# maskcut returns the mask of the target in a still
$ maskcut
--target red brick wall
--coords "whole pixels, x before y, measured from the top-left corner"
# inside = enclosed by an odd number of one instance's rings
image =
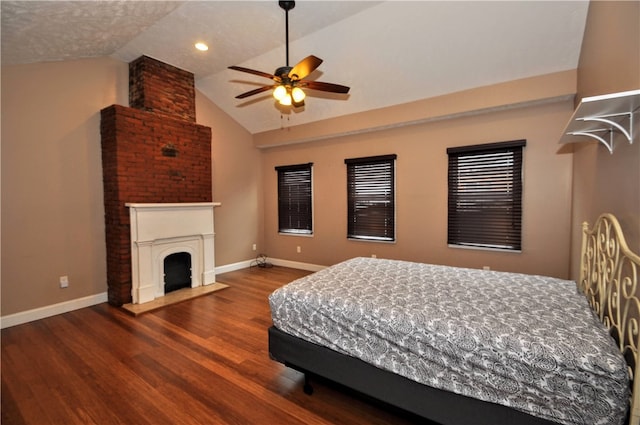
[[[168,110],[172,102],[165,102],[162,113],[144,110],[116,105],[109,106],[101,111],[101,127],[107,261],[108,300],[112,304],[118,306],[131,302],[131,260],[129,210],[124,203],[157,203],[212,202],[211,155],[211,128],[196,124],[184,116],[184,106],[176,103],[176,115],[171,117]],[[149,93],[160,96],[166,88],[164,82],[160,91],[154,90],[152,82],[187,79],[193,82],[193,75],[172,67],[154,66],[156,72],[165,73],[154,77],[144,76],[145,84],[130,84],[130,91],[143,89],[145,98],[149,100]],[[177,82],[178,87],[187,86],[188,82]],[[163,102],[152,100],[151,104],[158,104]]]

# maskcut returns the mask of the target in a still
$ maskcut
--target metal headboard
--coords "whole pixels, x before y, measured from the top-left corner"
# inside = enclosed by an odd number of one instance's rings
[[[632,390],[629,425],[640,425],[640,379],[634,379],[638,372],[640,337],[640,302],[638,291],[638,274],[640,270],[640,257],[629,249],[617,220],[612,214],[606,213],[598,218],[593,228],[589,229],[588,223],[583,223],[583,231],[579,287],[586,295],[590,304],[615,339],[629,366],[629,373],[632,380]]]

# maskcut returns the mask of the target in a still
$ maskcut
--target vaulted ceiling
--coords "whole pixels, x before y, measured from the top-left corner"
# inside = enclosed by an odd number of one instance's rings
[[[289,13],[290,66],[312,53],[325,61],[308,78],[352,87],[347,96],[308,90],[304,107],[294,109],[277,106],[269,91],[243,100],[234,99],[236,95],[269,83],[268,79],[227,69],[232,64],[271,73],[285,63],[285,14],[276,1],[3,1],[1,7],[2,66],[9,65],[108,56],[127,62],[146,55],[194,73],[197,89],[253,134],[279,128],[283,116],[293,125],[404,103],[486,85],[577,68],[589,1],[300,1]],[[194,42],[204,41],[211,47],[205,52],[195,50]]]

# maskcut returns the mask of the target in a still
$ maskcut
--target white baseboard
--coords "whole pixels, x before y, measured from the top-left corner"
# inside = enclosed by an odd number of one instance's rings
[[[107,302],[108,298],[107,292],[89,296],[56,304],[26,311],[0,317],[0,329],[2,329],[61,314],[102,303]],[[272,259],[268,258],[267,261],[274,265],[316,272],[323,269],[327,266],[277,259]],[[220,274],[238,270],[248,268],[255,264],[255,260],[247,260],[239,262],[215,267],[215,273]]]
[[[323,269],[327,266],[318,265],[307,263],[298,262],[287,260],[267,258],[267,262],[273,265],[305,270],[312,271],[318,271]],[[252,266],[256,266],[256,259],[246,260],[241,262],[220,266],[216,266],[215,269],[216,275],[251,267]]]
[[[0,328],[2,329],[60,314],[66,313],[72,311],[82,308],[106,302],[108,301],[107,292],[89,296],[68,301],[52,305],[34,309],[9,315],[0,317]]]
[[[239,262],[221,266],[215,266],[215,271],[216,275],[234,271],[239,270],[250,267],[255,260],[247,260]]]
[[[288,260],[274,259],[267,260],[274,265],[304,270],[316,272],[322,270],[328,266],[317,265],[308,263],[297,262]]]

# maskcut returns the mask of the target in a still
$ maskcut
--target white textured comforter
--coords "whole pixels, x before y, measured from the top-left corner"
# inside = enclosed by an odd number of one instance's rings
[[[540,276],[477,270],[382,259],[355,258],[297,280],[275,291],[269,298],[274,325],[284,332],[349,355],[427,385],[514,408],[536,416],[567,424],[622,424],[628,407],[629,383],[626,365],[615,344],[572,281]]]

